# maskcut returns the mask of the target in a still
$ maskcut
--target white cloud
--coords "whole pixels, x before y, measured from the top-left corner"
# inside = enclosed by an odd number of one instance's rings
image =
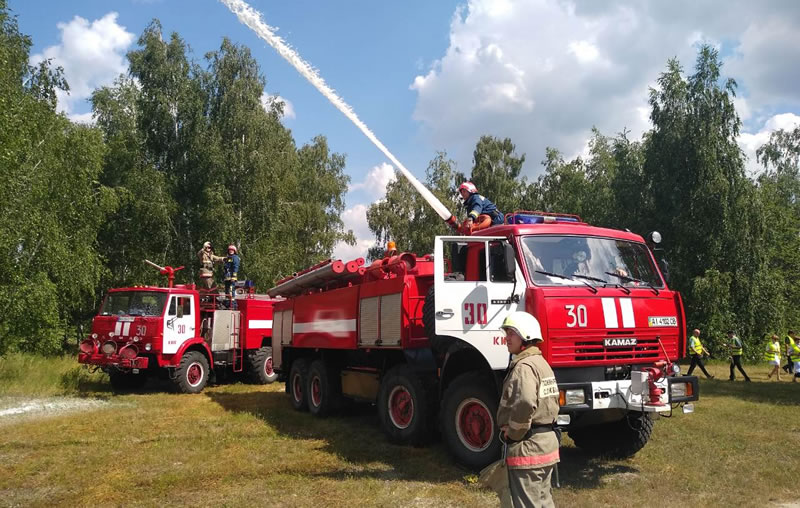
[[[392,165],[384,162],[370,169],[362,182],[355,183],[350,185],[348,190],[351,192],[357,190],[363,190],[374,200],[381,198],[385,195],[387,185],[396,179],[395,169]]]
[[[89,125],[93,125],[94,123],[93,112],[82,113],[70,114],[69,117],[72,122]]]
[[[741,133],[737,141],[740,147],[747,157],[746,166],[747,173],[752,176],[762,172],[764,168],[757,163],[756,150],[769,141],[770,135],[777,130],[783,130],[790,131],[800,125],[800,116],[792,113],[785,113],[772,116],[766,121],[760,130],[754,133]]]
[[[570,0],[469,0],[466,6],[458,7],[451,20],[448,49],[424,72],[414,78],[410,86],[418,95],[413,116],[434,148],[445,148],[462,167],[469,167],[473,148],[480,135],[489,134],[513,139],[519,152],[529,156],[525,172],[537,174],[547,146],[555,147],[565,154],[581,153],[592,125],[609,136],[627,129],[630,138],[638,138],[649,126],[648,90],[665,69],[668,58],[677,57],[687,74],[693,72],[698,44],[711,44],[724,55],[722,76],[735,78],[740,86],[736,106],[744,119],[764,119],[779,112],[800,110],[800,65],[800,32],[793,28],[800,24],[800,2],[766,3],[693,2],[688,0],[665,2]]]
[[[342,214],[342,219],[345,229],[352,230],[357,240],[356,245],[351,246],[344,243],[340,242],[335,246],[333,256],[337,259],[341,259],[347,261],[360,257],[366,257],[368,250],[376,244],[374,236],[368,227],[366,217],[367,205],[361,204],[357,204],[352,207],[345,210]]]
[[[72,116],[79,101],[87,99],[95,88],[111,84],[116,77],[128,71],[125,53],[134,40],[134,35],[117,23],[118,13],[110,12],[101,18],[91,22],[76,15],[69,23],[58,23],[57,27],[61,32],[61,44],[48,47],[42,52],[31,56],[31,64],[35,65],[43,60],[51,59],[53,65],[63,67],[65,77],[70,87],[70,93],[58,93],[58,109]],[[85,115],[78,114],[75,119],[85,119]]]
[[[279,102],[283,102],[283,114],[282,118],[291,119],[297,118],[296,116],[293,104],[287,99],[279,95],[271,95],[264,93],[261,97],[261,102],[262,106],[265,110],[269,111],[273,103]]]

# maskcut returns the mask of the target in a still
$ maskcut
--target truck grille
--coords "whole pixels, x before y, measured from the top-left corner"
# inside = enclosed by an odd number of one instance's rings
[[[664,354],[658,342],[658,337],[638,337],[636,346],[604,347],[603,340],[608,337],[599,336],[595,338],[582,337],[578,338],[552,338],[549,350],[550,352],[548,360],[551,365],[558,366],[581,364],[592,364],[596,365],[609,364],[651,362],[664,358]],[[661,341],[671,360],[676,360],[678,356],[677,345],[677,337],[661,337]]]

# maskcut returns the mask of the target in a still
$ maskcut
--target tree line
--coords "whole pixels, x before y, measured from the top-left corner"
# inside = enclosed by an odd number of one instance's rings
[[[719,56],[714,47],[700,47],[693,72],[686,76],[679,62],[671,58],[649,94],[651,129],[635,141],[625,130],[611,137],[593,129],[587,156],[567,160],[555,147],[546,149],[542,175],[530,182],[521,175],[526,156],[517,153],[512,140],[483,135],[476,144],[470,175],[462,174],[444,152],[437,153],[426,170],[426,184],[452,211],[458,210],[457,187],[463,180],[473,180],[481,193],[496,203],[501,211],[528,210],[578,214],[589,224],[633,231],[644,236],[653,230],[662,233],[664,251],[670,263],[670,286],[683,294],[689,328],[701,328],[712,352],[724,358],[725,331],[732,329],[744,339],[746,357],[761,360],[766,333],[785,333],[790,328],[800,328],[800,290],[797,285],[800,270],[800,201],[800,126],[791,132],[777,131],[756,153],[762,171],[754,177],[745,171],[745,157],[736,141],[742,124],[733,104],[737,83],[722,77]],[[385,199],[371,206],[367,213],[369,225],[379,242],[372,255],[378,255],[382,245],[392,238],[401,250],[423,253],[432,251],[434,235],[451,232],[402,177],[389,184]]]
[[[195,61],[178,33],[166,36],[156,19],[144,31],[128,55],[129,73],[91,94],[95,125],[76,124],[57,112],[57,91],[70,89],[60,69],[45,61],[34,67],[29,64],[31,38],[21,33],[4,0],[0,0],[0,245],[7,262],[0,264],[0,354],[11,350],[56,353],[96,311],[105,288],[136,284],[158,284],[163,277],[141,261],[187,267],[177,275],[179,283],[196,281],[196,251],[209,239],[220,253],[231,242],[243,253],[243,275],[265,289],[277,278],[329,257],[337,241],[355,241],[340,219],[349,178],[344,174],[345,156],[331,151],[323,135],[298,148],[290,131],[281,124],[282,102],[261,103],[267,81],[247,48],[224,39],[218,49]],[[611,137],[594,130],[587,156],[568,160],[555,148],[546,149],[541,177],[529,182],[522,174],[526,154],[518,154],[513,141],[486,135],[478,140],[469,174],[461,173],[445,152],[437,152],[426,169],[425,184],[453,211],[458,209],[456,185],[469,178],[505,212],[523,208],[578,214],[590,223],[637,232],[661,231],[671,268],[671,286],[683,292],[689,324],[716,338],[732,327],[744,338],[750,357],[760,356],[760,334],[799,326],[797,276],[800,269],[798,225],[800,130],[776,133],[757,153],[764,170],[756,177],[748,177],[736,140],[741,124],[732,103],[737,84],[721,78],[718,54],[711,47],[702,47],[693,74],[685,77],[679,62],[671,59],[649,96],[653,128],[635,141],[624,131]],[[402,177],[388,185],[385,198],[371,206],[366,217],[379,245],[369,253],[377,257],[386,241],[395,240],[402,251],[430,253],[434,235],[448,233],[446,226]]]

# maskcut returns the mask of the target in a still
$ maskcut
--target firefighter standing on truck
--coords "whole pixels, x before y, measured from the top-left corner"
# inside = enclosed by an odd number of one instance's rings
[[[536,318],[525,312],[512,312],[504,321],[501,327],[506,333],[508,351],[514,356],[503,384],[502,395],[497,414],[497,421],[508,448],[506,459],[511,499],[515,507],[543,507],[554,506],[551,489],[552,474],[559,460],[559,438],[555,424],[559,409],[559,392],[554,373],[535,344],[543,340],[540,326]]]
[[[228,255],[224,260],[224,271],[225,293],[232,303],[235,296],[235,285],[238,277],[238,273],[240,266],[240,259],[237,253],[237,248],[232,244],[228,246]]]
[[[496,205],[486,198],[478,193],[477,187],[470,181],[462,183],[459,187],[459,193],[467,212],[467,217],[462,225],[463,232],[471,232],[474,228],[478,229],[483,229],[492,225],[504,224],[504,216],[498,209]],[[477,228],[476,223],[481,215],[485,215],[489,217],[490,222],[485,223],[479,223]]]
[[[202,285],[206,289],[210,289],[214,286],[213,273],[213,267],[214,263],[221,263],[225,258],[220,256],[216,256],[213,251],[211,242],[207,241],[203,243],[203,248],[197,253],[201,266],[199,274]]]

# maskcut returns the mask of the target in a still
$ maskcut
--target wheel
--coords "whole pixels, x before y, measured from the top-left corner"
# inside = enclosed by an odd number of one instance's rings
[[[646,445],[652,433],[654,423],[650,413],[632,412],[618,421],[568,431],[569,435],[578,447],[591,454],[616,458],[627,458],[633,456]]]
[[[336,411],[341,407],[342,398],[341,393],[341,382],[336,369],[332,369],[321,360],[316,360],[309,366],[306,391],[309,411],[313,414],[317,416],[323,417]]]
[[[287,390],[290,395],[290,399],[295,410],[304,411],[308,409],[306,390],[308,371],[308,361],[303,358],[293,361],[287,382]]]
[[[423,326],[432,348],[436,353],[444,354],[455,339],[449,337],[437,336],[435,326],[435,293],[434,288],[432,285],[428,290],[423,307]]]
[[[122,372],[117,370],[113,370],[109,372],[111,386],[113,391],[118,393],[135,390],[143,387],[147,380],[146,374],[136,374],[129,372]]]
[[[250,360],[250,376],[253,381],[257,383],[264,384],[272,383],[277,380],[278,374],[273,370],[272,347],[262,347],[252,353]]]
[[[430,439],[434,431],[431,425],[435,411],[430,394],[426,390],[422,382],[410,367],[406,365],[399,365],[390,369],[385,376],[381,384],[378,397],[378,407],[379,417],[383,429],[390,441],[401,444],[422,445]]]
[[[198,393],[202,391],[208,382],[209,372],[209,367],[208,362],[203,354],[197,351],[189,351],[182,356],[179,366],[175,370],[175,374],[173,380],[177,389],[182,393]]]
[[[465,373],[455,378],[444,393],[441,414],[441,423],[443,438],[451,454],[456,461],[468,467],[478,470],[499,458],[501,446],[498,429],[495,419],[499,402],[499,398],[491,378],[474,373]]]

